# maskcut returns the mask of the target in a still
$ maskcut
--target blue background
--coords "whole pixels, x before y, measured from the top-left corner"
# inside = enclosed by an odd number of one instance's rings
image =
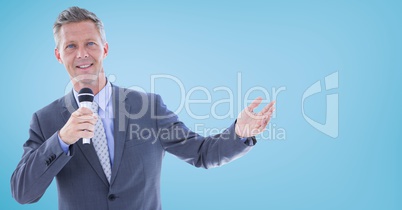
[[[0,3],[1,71],[0,81],[2,94],[1,111],[1,137],[0,203],[1,209],[57,209],[57,190],[54,182],[39,202],[31,205],[20,205],[11,198],[9,179],[22,154],[22,145],[28,137],[29,122],[33,112],[65,94],[69,80],[64,67],[57,62],[53,54],[54,47],[52,25],[60,11],[77,4],[94,12],[104,21],[110,51],[104,68],[117,85],[124,87],[137,86],[150,91],[151,75],[169,74],[181,80],[187,92],[192,88],[201,86],[212,92],[212,103],[229,96],[212,90],[220,85],[237,92],[237,73],[242,73],[242,95],[235,94],[234,101],[244,101],[244,94],[250,87],[259,86],[268,89],[286,87],[277,98],[277,113],[271,124],[286,131],[286,139],[260,139],[257,146],[247,155],[224,167],[209,170],[197,169],[170,155],[165,157],[162,174],[162,203],[164,209],[349,209],[402,209],[401,154],[401,94],[402,6],[400,1],[210,1],[118,1],[41,1],[9,1]],[[315,82],[336,71],[339,73],[339,88],[329,93],[339,93],[339,137],[334,139],[316,130],[304,120],[301,110],[301,98],[305,90]],[[174,81],[160,80],[155,84],[155,92],[161,94],[166,104],[173,109],[179,105],[180,91]],[[326,91],[311,97],[306,102],[306,114],[317,121],[325,122]],[[222,119],[195,120],[184,110],[177,114],[190,127],[203,122],[207,128],[223,128],[232,123],[239,110],[235,105],[235,116]],[[211,111],[211,103],[192,106],[193,113],[206,114]],[[216,109],[221,113],[226,113],[230,107],[225,103]],[[195,99],[206,99],[205,94],[198,92],[191,96]],[[254,92],[253,97],[262,93]]]

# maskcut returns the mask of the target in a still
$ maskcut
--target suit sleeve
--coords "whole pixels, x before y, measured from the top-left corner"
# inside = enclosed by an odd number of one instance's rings
[[[17,166],[11,177],[11,186],[12,196],[21,204],[37,202],[43,195],[53,179],[71,158],[71,156],[66,155],[62,150],[58,141],[58,133],[56,132],[46,140],[43,135],[41,126],[47,126],[45,125],[41,125],[37,114],[35,113],[32,118],[29,133],[29,138],[23,146],[24,152],[21,160]]]
[[[157,127],[159,135],[159,139],[164,149],[170,153],[187,162],[197,167],[210,168],[221,166],[243,156],[250,151],[252,147],[256,142],[255,137],[250,137],[245,141],[240,139],[235,132],[235,122],[219,135],[204,137],[192,131],[185,126],[183,122],[179,121],[177,116],[166,107],[159,95],[155,95],[156,105],[156,117]]]

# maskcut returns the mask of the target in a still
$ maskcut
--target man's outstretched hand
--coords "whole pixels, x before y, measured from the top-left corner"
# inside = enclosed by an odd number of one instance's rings
[[[261,104],[262,98],[258,97],[247,107],[238,115],[237,120],[235,127],[235,131],[238,136],[243,137],[249,137],[257,135],[265,130],[266,127],[271,118],[272,114],[275,109],[274,105],[276,101],[272,101],[267,105],[258,113],[254,113],[253,110]]]

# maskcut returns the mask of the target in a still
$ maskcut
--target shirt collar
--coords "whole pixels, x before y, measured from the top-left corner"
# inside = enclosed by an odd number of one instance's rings
[[[94,96],[94,102],[95,102],[100,106],[98,107],[104,111],[105,111],[108,104],[110,100],[112,92],[112,87],[110,82],[108,81],[105,86],[101,89],[99,93]],[[78,97],[78,92],[74,89],[73,88],[73,93],[77,104],[79,104]]]

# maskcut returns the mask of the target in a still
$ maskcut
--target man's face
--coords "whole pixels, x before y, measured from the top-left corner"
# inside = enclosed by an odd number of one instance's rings
[[[79,22],[66,24],[61,26],[59,33],[59,39],[58,48],[55,49],[55,55],[58,61],[64,65],[73,82],[78,82],[85,86],[95,85],[99,82],[103,82],[104,76],[103,64],[103,59],[106,58],[108,50],[108,43],[103,43],[99,32],[96,26],[91,20]]]

